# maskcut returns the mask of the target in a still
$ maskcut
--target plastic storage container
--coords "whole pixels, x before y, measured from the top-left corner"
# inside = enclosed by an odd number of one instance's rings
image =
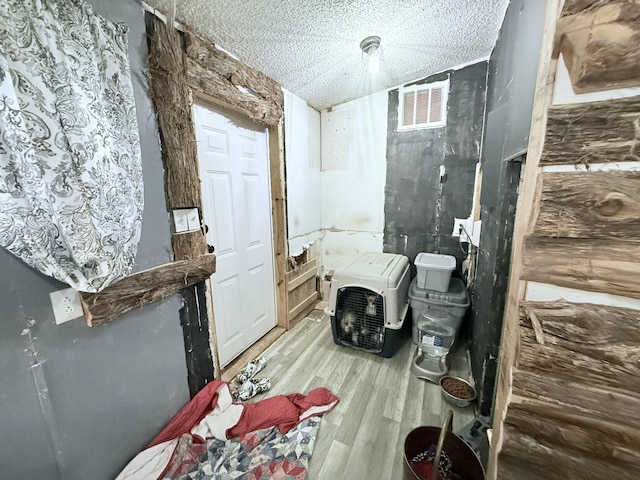
[[[417,277],[410,283],[409,294],[409,301],[412,311],[412,318],[414,325],[417,324],[420,315],[426,310],[444,311],[453,317],[453,325],[457,332],[462,322],[462,320],[470,303],[466,287],[464,283],[461,279],[455,277],[450,279],[448,291],[442,292],[417,288]]]
[[[429,357],[439,357],[447,355],[453,344],[457,333],[456,322],[453,316],[446,312],[437,310],[424,310],[417,321],[413,324],[413,342],[421,348]]]
[[[417,288],[444,292],[448,291],[451,275],[456,266],[456,261],[455,257],[448,255],[444,255],[429,253],[419,253],[416,257],[414,263],[417,269],[417,275],[416,280],[417,284]]]

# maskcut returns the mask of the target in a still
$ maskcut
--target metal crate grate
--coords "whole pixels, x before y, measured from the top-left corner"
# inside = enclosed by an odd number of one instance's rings
[[[383,297],[368,289],[360,287],[346,287],[340,289],[337,294],[336,324],[337,336],[340,343],[347,346],[363,350],[372,353],[379,353],[383,350],[385,335]]]

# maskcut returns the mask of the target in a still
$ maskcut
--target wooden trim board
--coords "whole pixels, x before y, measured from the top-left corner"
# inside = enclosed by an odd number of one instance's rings
[[[216,262],[216,255],[204,255],[194,259],[176,261],[129,275],[98,293],[81,293],[82,304],[87,324],[91,327],[112,321],[127,312],[159,300],[179,291],[186,287],[200,282],[208,278],[215,272]]]
[[[285,181],[284,170],[284,152],[283,121],[281,120],[277,126],[269,127],[269,150],[273,232],[275,265],[276,299],[277,325],[285,329],[289,330],[288,307],[288,296],[286,280],[287,261],[288,255],[287,236],[286,213]]]

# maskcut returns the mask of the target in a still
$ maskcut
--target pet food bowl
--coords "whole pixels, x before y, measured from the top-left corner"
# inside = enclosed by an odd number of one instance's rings
[[[447,402],[457,407],[463,408],[471,404],[476,399],[477,395],[476,390],[472,384],[463,378],[446,375],[440,379],[439,383],[442,395]],[[466,389],[469,395],[464,395]],[[449,391],[444,387],[447,386]]]

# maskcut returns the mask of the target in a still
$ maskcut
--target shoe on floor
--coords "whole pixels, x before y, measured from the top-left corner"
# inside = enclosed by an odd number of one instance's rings
[[[236,377],[236,381],[240,384],[244,384],[244,383],[252,378],[266,366],[266,357],[261,356],[256,359],[249,362],[246,367],[241,370]]]
[[[245,401],[261,393],[268,391],[271,387],[271,382],[269,378],[261,378],[255,379],[248,380],[241,385],[240,389],[234,392],[233,395],[235,401]]]

